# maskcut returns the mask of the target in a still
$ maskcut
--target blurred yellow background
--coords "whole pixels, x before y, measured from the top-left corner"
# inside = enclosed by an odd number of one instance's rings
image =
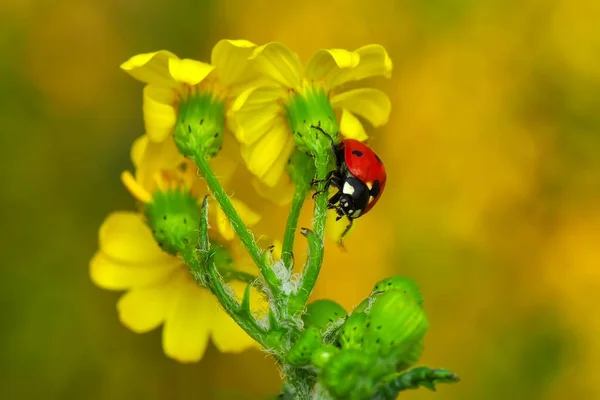
[[[119,324],[115,307],[119,294],[95,288],[88,277],[88,262],[97,247],[97,229],[109,211],[134,208],[134,202],[119,182],[120,171],[130,168],[129,146],[142,132],[141,86],[117,67],[133,54],[167,48],[180,56],[208,60],[212,46],[221,38],[244,38],[260,44],[280,40],[306,59],[317,49],[335,47],[353,49],[372,42],[385,45],[394,61],[393,79],[373,81],[391,96],[393,108],[390,124],[373,132],[371,143],[388,165],[388,187],[378,206],[358,226],[346,243],[348,254],[330,245],[315,297],[331,297],[349,308],[366,296],[376,281],[394,273],[413,277],[421,284],[431,325],[422,364],[450,368],[463,378],[460,384],[440,387],[438,392],[412,391],[402,399],[600,399],[596,368],[600,359],[600,324],[595,316],[600,296],[600,2],[581,0],[474,1],[470,0],[310,0],[292,3],[275,1],[3,0],[0,4],[0,79],[2,248],[0,358],[0,399],[93,399],[254,399],[277,393],[280,381],[273,362],[257,351],[240,356],[219,354],[212,346],[199,364],[181,365],[163,356],[159,330],[139,336]],[[281,209],[270,217],[285,216]]]

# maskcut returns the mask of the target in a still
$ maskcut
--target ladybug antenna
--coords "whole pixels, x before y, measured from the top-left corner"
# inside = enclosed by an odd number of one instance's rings
[[[320,123],[318,126],[312,125],[311,124],[311,128],[315,129],[319,131],[327,137],[331,142],[332,146],[336,147],[335,146],[335,143],[332,137],[320,127]]]

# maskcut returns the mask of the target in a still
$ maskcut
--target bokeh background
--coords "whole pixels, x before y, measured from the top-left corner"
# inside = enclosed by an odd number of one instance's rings
[[[380,204],[364,219],[346,242],[348,254],[330,246],[315,298],[330,297],[350,308],[367,295],[376,280],[395,273],[417,278],[423,290],[431,323],[423,364],[450,368],[462,376],[461,384],[441,387],[436,394],[422,390],[406,393],[405,399],[600,399],[596,368],[600,359],[600,321],[597,317],[600,273],[600,2],[581,0],[405,0],[257,1],[151,0],[1,0],[0,5],[0,179],[1,230],[0,312],[0,399],[94,399],[260,399],[277,392],[280,380],[272,362],[259,352],[222,356],[211,346],[201,363],[182,366],[162,354],[159,330],[138,336],[119,324],[115,306],[119,294],[95,288],[88,277],[88,262],[97,247],[97,228],[112,210],[133,209],[134,203],[119,181],[119,172],[130,167],[129,146],[142,132],[141,86],[117,67],[131,55],[165,48],[183,57],[208,59],[212,47],[220,38],[245,38],[258,43],[281,40],[306,59],[318,48],[339,47],[353,49],[368,43],[385,44],[394,62],[393,79],[373,81],[392,98],[393,112],[387,127],[372,131],[372,145],[386,162],[390,181]],[[283,220],[272,224],[283,231]]]

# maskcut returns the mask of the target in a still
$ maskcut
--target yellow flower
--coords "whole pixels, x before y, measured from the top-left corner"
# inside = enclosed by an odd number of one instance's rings
[[[195,282],[179,257],[171,256],[159,248],[142,213],[122,211],[110,214],[99,229],[99,250],[94,256],[90,264],[90,274],[95,284],[106,289],[128,291],[120,299],[117,306],[121,322],[135,332],[141,333],[152,330],[163,324],[163,349],[167,355],[181,362],[192,362],[201,360],[210,337],[221,352],[239,352],[257,345],[221,308],[209,290],[201,287]],[[206,191],[205,183],[197,178],[196,168],[177,152],[172,139],[157,143],[150,142],[148,136],[141,136],[132,147],[132,159],[136,169],[136,177],[125,171],[122,176],[125,185],[142,204],[151,201],[153,191],[186,186],[201,200]],[[233,238],[232,228],[216,204],[210,206],[212,223],[217,229],[211,230],[211,241],[225,245],[237,266],[244,267],[251,262],[244,263],[244,252]],[[213,166],[225,183],[231,178],[235,165],[223,155],[212,160]],[[261,217],[237,200],[232,199],[245,222],[249,225],[255,225]],[[231,282],[232,287],[239,297],[243,291],[245,284]]]
[[[255,81],[257,76],[253,69],[248,67],[248,58],[257,45],[245,40],[221,40],[213,47],[210,64],[190,59],[180,59],[174,54],[165,50],[137,55],[122,64],[121,68],[134,78],[145,83],[143,94],[143,109],[146,132],[151,141],[159,142],[164,140],[173,133],[177,120],[178,107],[181,101],[198,92],[209,92],[218,99],[225,100],[239,94],[249,82]]]
[[[392,63],[385,49],[379,45],[368,45],[353,51],[338,49],[318,51],[310,60],[304,70],[297,55],[282,44],[271,43],[255,48],[251,57],[256,69],[267,81],[256,82],[237,97],[228,113],[228,119],[236,137],[242,145],[242,155],[250,171],[268,188],[279,187],[278,195],[283,196],[284,191],[281,182],[286,163],[294,148],[294,141],[290,129],[286,108],[297,94],[323,92],[340,121],[340,132],[343,136],[363,141],[368,137],[358,115],[377,127],[385,124],[388,120],[391,109],[390,101],[386,94],[374,88],[343,89],[345,84],[380,75],[389,77],[392,69]],[[258,192],[265,194],[266,188],[255,182]]]

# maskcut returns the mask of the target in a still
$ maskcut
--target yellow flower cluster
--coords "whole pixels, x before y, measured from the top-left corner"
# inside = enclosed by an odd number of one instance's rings
[[[358,116],[377,126],[386,123],[390,112],[390,101],[383,92],[370,88],[345,89],[344,84],[378,75],[389,76],[393,67],[385,49],[377,45],[370,45],[351,51],[337,49],[317,51],[304,69],[297,55],[281,44],[275,43],[259,46],[244,40],[221,40],[213,49],[210,64],[190,59],[180,59],[168,50],[136,55],[121,65],[122,69],[145,85],[143,92],[143,113],[146,133],[132,145],[131,158],[136,171],[123,173],[122,180],[131,193],[140,203],[140,212],[116,212],[108,216],[100,228],[99,247],[90,264],[90,274],[95,284],[106,289],[127,291],[120,299],[117,306],[121,322],[135,332],[147,332],[163,324],[163,348],[167,355],[185,363],[202,359],[209,337],[222,352],[237,352],[256,345],[220,308],[210,292],[196,283],[179,257],[168,254],[158,246],[143,214],[144,206],[152,201],[154,192],[186,188],[200,201],[208,191],[194,164],[179,152],[174,135],[178,122],[180,106],[198,93],[207,93],[224,106],[223,131],[218,153],[209,162],[225,189],[240,166],[237,160],[240,153],[247,169],[255,176],[253,184],[259,194],[279,204],[289,201],[290,185],[285,173],[285,166],[295,146],[285,113],[285,107],[294,96],[315,88],[324,92],[337,112],[341,135],[363,141],[368,137]],[[216,203],[209,207],[213,240],[224,245],[239,269],[247,264],[227,217]],[[259,222],[262,217],[236,197],[230,199],[246,225],[251,226]],[[231,286],[238,292],[243,290],[243,285],[232,281]]]

